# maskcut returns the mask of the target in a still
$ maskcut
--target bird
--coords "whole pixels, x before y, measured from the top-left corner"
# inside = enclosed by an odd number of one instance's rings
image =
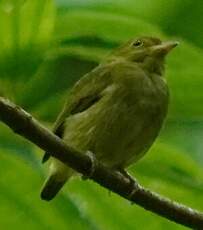
[[[88,73],[83,76],[69,91],[63,110],[58,116],[54,125],[53,132],[70,146],[84,153],[91,152],[96,159],[112,170],[116,170],[126,175],[126,169],[145,155],[157,137],[167,114],[169,101],[169,91],[164,73],[165,67],[165,58],[170,51],[179,44],[175,41],[161,41],[159,38],[147,36],[139,36],[141,37],[131,39],[111,52],[98,66]],[[43,186],[41,193],[41,199],[48,201],[52,200],[63,186],[76,172],[62,162],[54,158],[48,152],[44,154],[43,162],[50,161],[49,174]]]

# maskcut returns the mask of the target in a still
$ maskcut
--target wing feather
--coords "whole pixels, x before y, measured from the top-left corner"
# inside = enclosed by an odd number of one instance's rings
[[[64,107],[62,111],[59,115],[54,124],[53,131],[55,134],[61,138],[63,137],[64,129],[64,123],[66,118],[71,115],[79,113],[86,110],[87,109],[99,101],[101,97],[101,93],[111,82],[110,72],[109,65],[100,65],[92,71],[80,79],[69,92],[69,96],[67,102]],[[44,157],[43,155],[42,163],[46,162],[50,157],[50,153],[49,152],[45,152]]]

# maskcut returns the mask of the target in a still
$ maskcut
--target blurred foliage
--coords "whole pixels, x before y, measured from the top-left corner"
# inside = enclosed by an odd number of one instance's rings
[[[53,123],[65,100],[68,88],[84,74],[93,68],[112,49],[125,40],[143,34],[152,35],[167,39],[173,38],[178,40],[182,43],[168,58],[166,71],[171,93],[171,100],[168,118],[159,138],[146,156],[129,170],[142,184],[159,193],[197,209],[203,210],[203,199],[201,195],[203,191],[203,160],[202,149],[203,127],[203,109],[201,105],[203,100],[203,74],[202,70],[203,62],[203,36],[200,32],[203,25],[202,13],[203,5],[202,1],[180,0],[116,0],[58,0],[54,2],[50,0],[1,0],[0,5],[0,95],[8,97],[21,105],[48,126]],[[109,195],[105,189],[90,181],[82,181],[78,178],[72,179],[60,195],[52,202],[46,203],[40,200],[39,193],[43,181],[44,175],[40,162],[42,154],[40,150],[20,137],[16,137],[7,127],[0,124],[0,157],[1,161],[0,176],[0,229],[22,228],[37,229],[116,229],[186,229],[142,209],[113,194]]]

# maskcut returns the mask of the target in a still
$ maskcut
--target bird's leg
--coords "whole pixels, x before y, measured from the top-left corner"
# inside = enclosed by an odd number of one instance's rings
[[[129,193],[129,199],[131,198],[134,193],[136,193],[136,191],[138,191],[140,187],[139,184],[136,179],[132,177],[129,173],[122,168],[119,168],[118,171],[120,173],[129,180],[130,184]]]
[[[89,171],[88,175],[82,175],[82,179],[85,180],[89,178],[91,178],[91,177],[93,174],[95,170],[95,165],[97,164],[95,162],[96,158],[94,154],[93,152],[92,154],[92,152],[88,150],[85,154],[88,156],[91,161],[91,165],[90,172]]]
[[[119,173],[121,173],[124,177],[128,178],[129,182],[132,184],[136,183],[137,185],[137,183],[136,179],[131,176],[128,172],[123,169],[118,169]]]

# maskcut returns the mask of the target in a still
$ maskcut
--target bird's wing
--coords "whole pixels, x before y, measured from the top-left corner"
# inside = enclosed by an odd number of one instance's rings
[[[107,65],[100,65],[92,71],[80,79],[69,92],[69,96],[67,102],[62,111],[59,115],[54,125],[53,132],[58,136],[61,138],[63,137],[64,129],[64,122],[67,117],[74,114],[79,113],[86,110],[87,109],[101,99],[101,93],[110,83],[111,85],[111,76],[110,78],[111,70],[110,72],[111,66]],[[50,153],[46,152],[42,160],[43,163],[47,161],[50,157]]]

